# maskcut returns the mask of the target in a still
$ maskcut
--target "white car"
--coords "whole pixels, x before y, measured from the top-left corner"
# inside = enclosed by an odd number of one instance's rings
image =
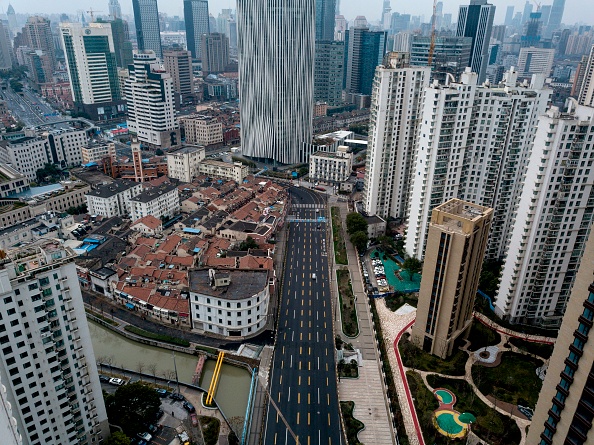
[[[142,440],[147,441],[145,442],[149,442],[152,440],[152,436],[150,433],[146,432],[142,433],[138,433],[137,436]]]
[[[114,385],[119,386],[123,385],[125,383],[123,379],[117,378],[110,378],[109,383]]]

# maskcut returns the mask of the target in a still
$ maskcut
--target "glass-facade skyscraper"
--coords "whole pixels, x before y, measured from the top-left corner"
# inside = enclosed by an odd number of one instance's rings
[[[157,0],[132,0],[137,38],[138,47],[139,51],[152,50],[158,58],[162,58],[162,51],[160,35],[160,27]]]
[[[316,40],[318,41],[322,40],[327,41],[334,40],[335,16],[336,4],[336,0],[315,0],[315,22]]]
[[[184,0],[184,17],[186,30],[187,48],[191,53],[194,59],[202,60],[202,36],[206,34],[210,34],[209,13],[207,0]]]
[[[472,71],[478,73],[478,81],[480,85],[486,78],[486,70],[488,63],[488,58],[489,44],[495,12],[495,6],[489,3],[485,0],[471,0],[470,5],[461,5],[459,11],[457,33],[457,37],[472,37],[472,43],[470,65]]]

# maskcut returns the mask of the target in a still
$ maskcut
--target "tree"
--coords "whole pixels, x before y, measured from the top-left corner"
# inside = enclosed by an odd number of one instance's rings
[[[106,396],[105,402],[110,423],[121,426],[125,434],[133,438],[138,433],[143,431],[146,425],[153,421],[161,405],[161,400],[158,394],[151,387],[139,382],[135,382],[118,388],[115,394]]]
[[[104,443],[106,445],[129,445],[132,443],[131,442],[130,438],[123,433],[119,431],[115,431]]]
[[[377,238],[377,240],[381,246],[385,249],[394,247],[394,241],[391,237],[384,235],[382,235]]]
[[[155,153],[156,156],[163,156],[164,154],[163,150],[159,148],[159,149],[156,150]]]
[[[422,271],[422,265],[421,261],[414,257],[410,257],[406,259],[405,260],[402,265],[402,269],[407,270],[409,273],[409,280],[412,281],[414,274],[419,273]]]
[[[358,251],[363,252],[367,248],[368,236],[366,231],[358,231],[354,233],[353,233],[350,238],[351,242],[355,247]]]
[[[250,236],[248,236],[246,240],[241,242],[239,246],[238,250],[242,251],[246,251],[250,249],[257,249],[258,245],[254,239]]]
[[[351,234],[351,235],[357,232],[362,231],[367,232],[368,223],[362,215],[357,212],[352,212],[347,215],[346,219],[347,233]]]

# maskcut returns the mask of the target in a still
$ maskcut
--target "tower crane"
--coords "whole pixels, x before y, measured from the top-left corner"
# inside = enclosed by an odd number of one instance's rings
[[[100,12],[104,12],[100,10],[94,10],[91,6],[90,10],[86,11],[86,13],[90,14],[91,18],[91,22],[94,22],[94,14]]]
[[[433,0],[433,11],[431,25],[431,38],[429,51],[428,56],[428,66],[431,66],[432,63],[435,46],[436,21],[436,6],[437,0]]]

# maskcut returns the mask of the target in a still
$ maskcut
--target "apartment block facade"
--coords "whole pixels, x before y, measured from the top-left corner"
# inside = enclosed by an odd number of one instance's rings
[[[204,147],[187,146],[173,152],[167,153],[168,174],[167,176],[190,184],[197,175],[198,177],[199,167],[199,163],[205,159],[205,151]]]

